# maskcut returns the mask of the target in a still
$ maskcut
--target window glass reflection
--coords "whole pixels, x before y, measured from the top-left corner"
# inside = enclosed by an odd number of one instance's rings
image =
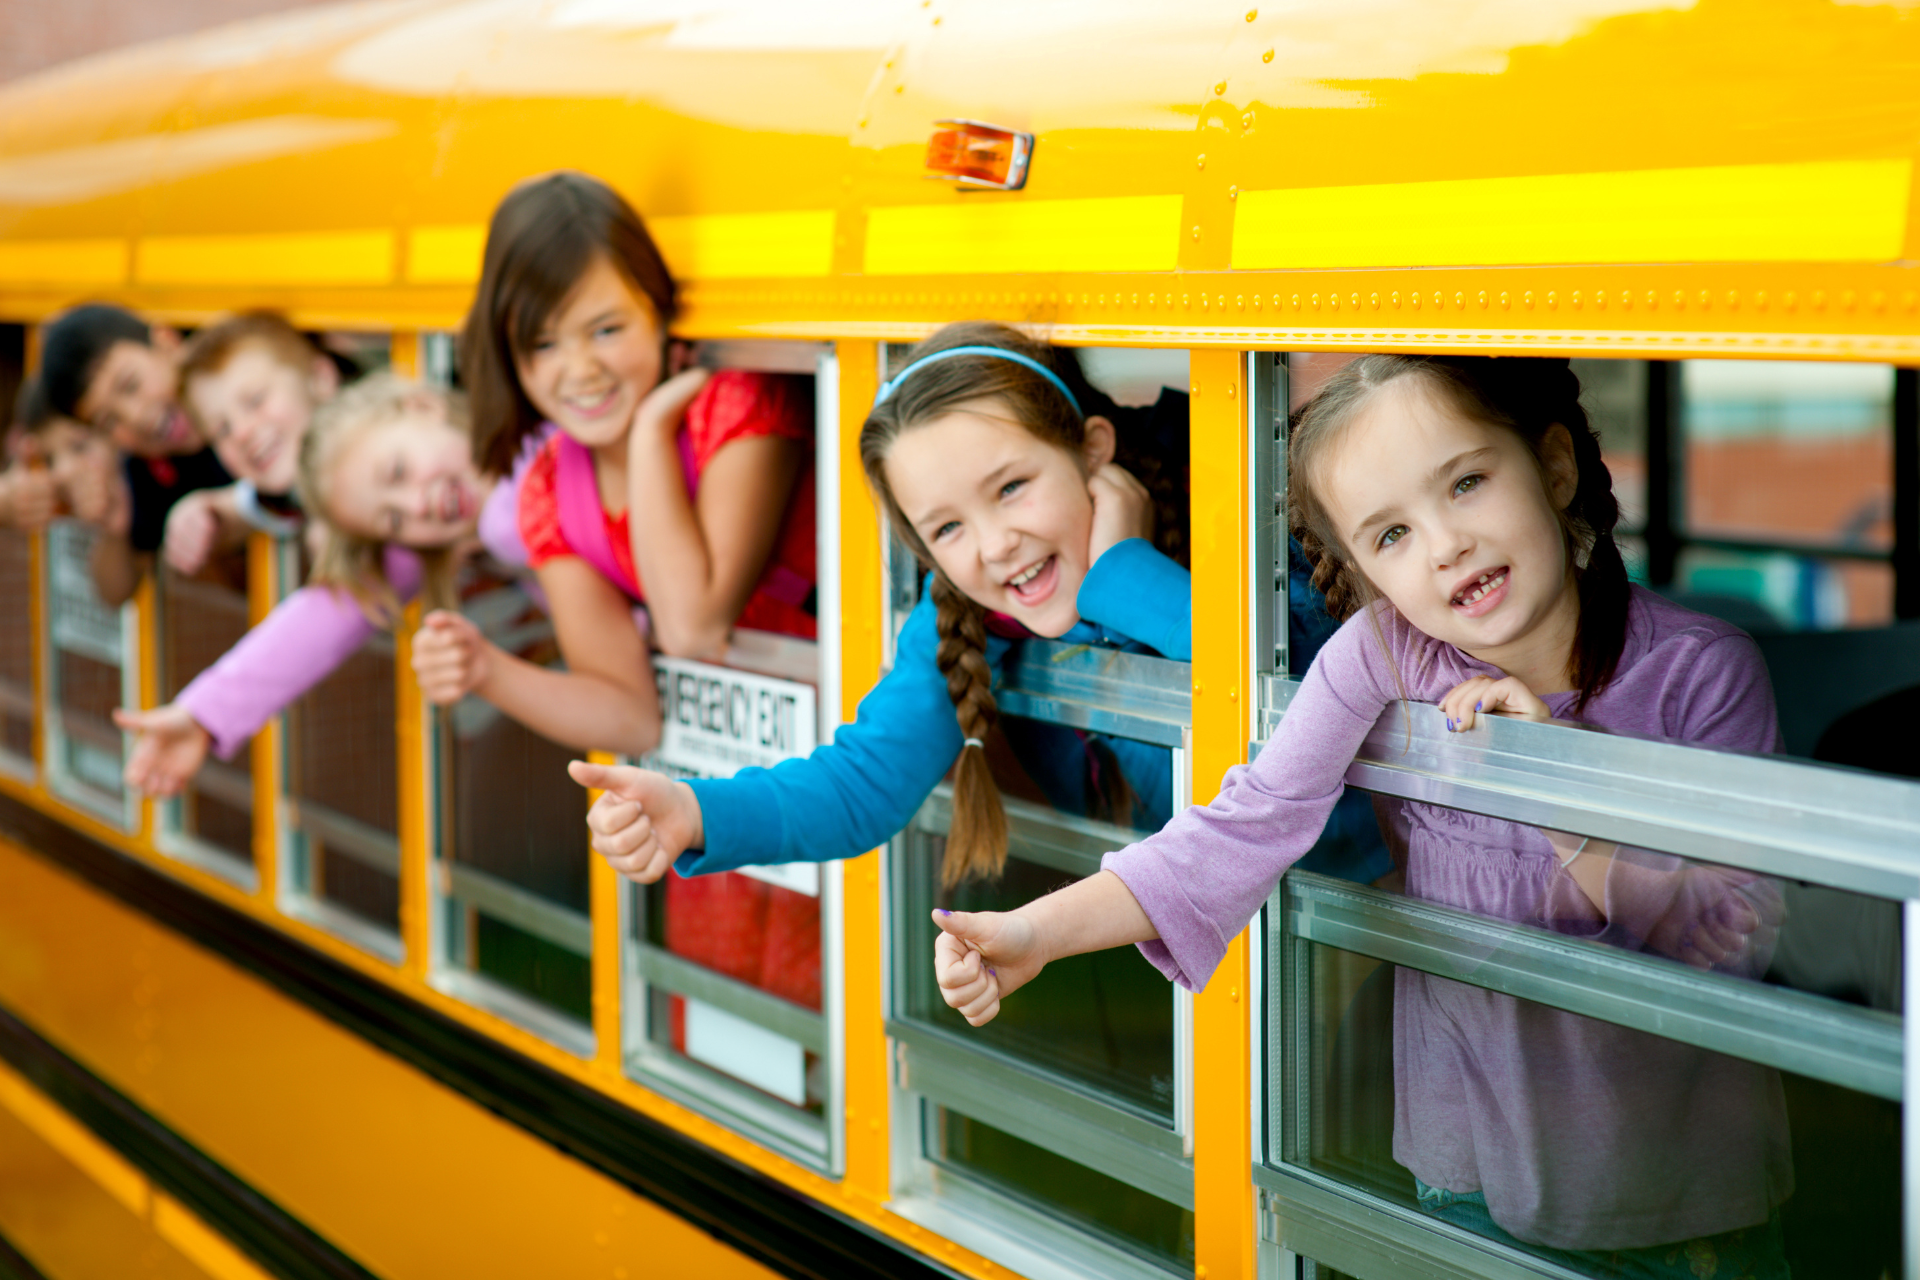
[[[1511,986],[1513,971],[1560,972],[1592,994],[1622,980],[1599,961],[1613,952],[1686,968],[1710,984],[1732,978],[1889,1011],[1899,1006],[1900,949],[1898,904],[1429,805],[1375,797],[1376,811],[1406,875],[1406,898],[1475,909],[1481,919],[1526,927],[1519,932],[1456,930],[1426,971],[1301,936],[1284,948],[1276,971],[1295,1008],[1276,1107],[1284,1156],[1363,1190],[1590,1276],[1873,1275],[1898,1266],[1899,1104],[1707,1047],[1714,1034],[1685,1001],[1715,1000],[1713,985],[1594,1017],[1474,983]],[[1805,1065],[1790,1046],[1772,1046],[1774,1063]],[[1373,926],[1391,935],[1403,922],[1384,913]],[[1322,926],[1290,909],[1307,936]],[[1312,893],[1307,877],[1282,892]]]

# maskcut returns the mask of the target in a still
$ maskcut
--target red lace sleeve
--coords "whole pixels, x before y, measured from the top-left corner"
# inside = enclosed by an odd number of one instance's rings
[[[766,435],[775,436],[810,444],[813,437],[813,411],[805,380],[794,376],[735,370],[718,371],[694,398],[687,411],[686,427],[691,440],[696,470],[703,471],[714,454],[735,439]]]
[[[522,479],[518,500],[518,521],[522,539],[527,549],[529,567],[536,569],[551,559],[573,553],[560,529],[556,483],[556,442],[560,437],[556,434],[529,465]]]

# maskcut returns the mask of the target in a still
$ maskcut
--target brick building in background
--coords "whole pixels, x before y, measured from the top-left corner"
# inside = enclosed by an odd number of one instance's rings
[[[120,47],[188,33],[242,19],[330,2],[326,0],[0,0],[0,82],[11,81],[74,59]]]

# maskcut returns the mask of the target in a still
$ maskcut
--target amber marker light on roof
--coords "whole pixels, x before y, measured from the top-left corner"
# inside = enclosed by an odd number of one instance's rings
[[[1025,184],[1033,148],[1033,136],[972,120],[951,119],[935,121],[937,128],[930,140],[926,158],[927,178],[958,182],[963,186],[1015,191]]]

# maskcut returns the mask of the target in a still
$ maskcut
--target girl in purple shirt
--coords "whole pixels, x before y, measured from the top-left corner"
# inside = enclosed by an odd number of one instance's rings
[[[1011,913],[940,914],[935,973],[946,1001],[978,1026],[1050,959],[1132,942],[1173,981],[1199,989],[1288,868],[1314,844],[1365,736],[1394,699],[1437,702],[1451,729],[1471,732],[1480,713],[1577,720],[1604,730],[1766,753],[1778,747],[1773,698],[1761,655],[1743,632],[1631,586],[1611,535],[1618,508],[1567,360],[1366,356],[1345,367],[1303,411],[1290,444],[1295,527],[1341,629],[1317,657],[1274,737],[1251,764],[1230,770],[1214,803],[1179,814],[1160,833],[1105,858],[1102,872]],[[1688,1275],[1705,1251],[1740,1275],[1785,1276],[1776,1209],[1793,1190],[1783,1093],[1774,1070],[1402,967],[1394,976],[1395,1159],[1415,1174],[1426,1210],[1607,1274]],[[1395,803],[1409,896],[1754,978],[1764,972],[1780,914],[1778,886],[1752,874],[1425,804]]]

